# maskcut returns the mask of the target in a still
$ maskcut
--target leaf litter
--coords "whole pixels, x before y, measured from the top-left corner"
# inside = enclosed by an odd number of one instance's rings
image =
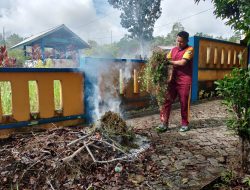
[[[152,153],[156,150],[151,146],[145,151],[139,154],[135,157],[131,157],[128,150],[135,147],[131,140],[136,137],[132,129],[126,125],[125,121],[120,118],[118,114],[107,112],[101,119],[100,125],[92,127],[85,127],[79,126],[75,127],[55,128],[45,131],[37,133],[36,132],[15,134],[9,138],[0,141],[0,185],[1,189],[93,189],[114,189],[133,188],[144,185],[147,186],[147,178],[153,179],[158,177],[157,166],[151,158]]]

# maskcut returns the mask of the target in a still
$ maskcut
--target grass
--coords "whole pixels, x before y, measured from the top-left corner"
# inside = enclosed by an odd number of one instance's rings
[[[62,94],[61,81],[59,80],[54,80],[54,98],[55,110],[62,110]]]
[[[30,112],[33,113],[38,113],[39,111],[39,98],[38,100],[39,96],[38,91],[37,81],[28,81],[29,88],[29,92],[30,106]]]
[[[7,81],[3,82],[0,82],[1,101],[2,105],[2,111],[3,115],[11,115],[12,113],[12,98],[11,83]]]

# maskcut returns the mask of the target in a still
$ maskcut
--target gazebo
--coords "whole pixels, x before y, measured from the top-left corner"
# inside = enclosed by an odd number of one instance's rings
[[[55,59],[61,59],[59,60],[68,59],[73,59],[75,55],[79,53],[79,49],[80,50],[91,47],[83,40],[77,35],[73,32],[67,27],[63,24],[62,25],[52,28],[48,30],[32,36],[13,46],[11,49],[20,48],[24,50],[25,57],[26,56],[30,57],[31,60],[44,60],[48,58]]]

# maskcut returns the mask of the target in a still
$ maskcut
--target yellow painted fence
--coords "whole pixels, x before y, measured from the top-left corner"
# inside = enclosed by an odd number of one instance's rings
[[[23,68],[0,68],[0,84],[9,86],[7,91],[1,91],[0,102],[0,129],[5,129],[6,133],[1,130],[1,135],[8,135],[13,132],[13,128],[18,128],[27,125],[52,123],[63,122],[69,124],[67,125],[80,123],[84,117],[84,89],[83,91],[84,83],[83,73],[77,70],[71,69],[45,69]],[[29,82],[33,82],[37,85],[31,90],[36,90],[37,92],[33,98],[37,100],[35,102],[36,111],[32,112],[31,104],[35,104],[30,100],[32,99],[30,91],[31,91]],[[9,113],[6,114],[6,105],[4,105],[5,98],[8,99]],[[55,90],[55,85],[57,81],[57,93]],[[8,93],[6,98],[4,93]]]

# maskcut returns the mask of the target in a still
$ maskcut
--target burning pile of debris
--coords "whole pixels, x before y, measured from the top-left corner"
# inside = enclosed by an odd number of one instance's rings
[[[100,127],[92,128],[58,128],[49,130],[41,133],[23,134],[17,134],[6,140],[0,141],[0,179],[0,186],[4,189],[11,189],[14,187],[17,189],[53,189],[86,188],[85,184],[90,184],[97,177],[105,173],[110,172],[110,168],[117,166],[115,172],[119,172],[121,168],[118,167],[121,162],[126,162],[134,160],[123,147],[131,144],[127,143],[136,136],[131,131],[124,121],[116,114],[108,111],[101,119]],[[91,177],[87,174],[96,171],[96,176]]]
[[[133,132],[131,127],[127,126],[126,122],[116,113],[114,113],[110,111],[107,111],[101,118],[100,122],[100,127],[98,127],[98,129],[105,137],[113,140],[124,146],[131,146],[135,136],[134,132]]]

